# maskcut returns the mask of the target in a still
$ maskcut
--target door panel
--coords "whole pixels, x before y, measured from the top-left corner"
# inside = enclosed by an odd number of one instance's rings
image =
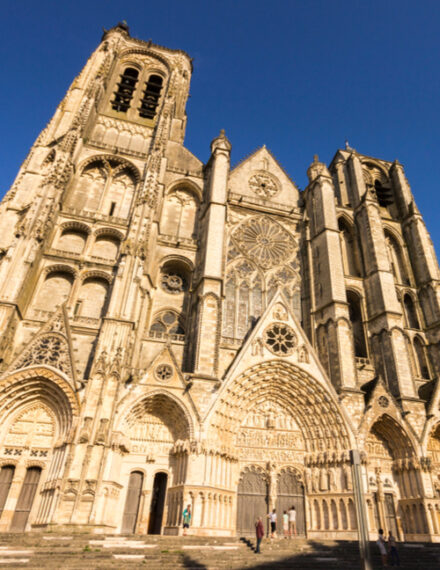
[[[143,480],[143,473],[134,470],[130,475],[124,511],[121,532],[124,533],[135,533],[140,502]]]
[[[13,518],[11,524],[11,531],[18,532],[22,532],[25,530],[28,519],[33,503],[41,474],[41,468],[37,467],[29,467],[27,470],[17,503]]]
[[[278,524],[278,531],[282,532],[282,517],[284,510],[289,511],[290,507],[295,505],[296,515],[297,534],[305,534],[305,518],[304,495],[304,488],[296,473],[292,471],[282,471],[278,477],[277,486],[277,498],[276,505]]]
[[[3,511],[9,492],[12,481],[15,471],[15,466],[3,466],[0,472],[0,516]]]
[[[257,518],[261,516],[264,522],[268,511],[268,493],[267,482],[263,474],[253,471],[245,471],[241,479],[238,487],[237,506],[237,533],[241,536],[255,535],[255,523]]]
[[[385,493],[385,510],[387,525],[388,530],[391,531],[396,538],[398,536],[397,529],[396,516],[393,497],[392,493]]]

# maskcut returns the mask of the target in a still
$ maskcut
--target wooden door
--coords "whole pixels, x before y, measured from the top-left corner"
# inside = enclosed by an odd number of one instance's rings
[[[168,477],[166,473],[157,473],[155,476],[153,487],[150,510],[150,515],[148,533],[151,534],[161,534],[163,514],[164,507],[167,487],[167,481]]]
[[[15,466],[3,466],[0,472],[0,517],[2,513],[9,493],[9,492],[12,481],[15,471]]]
[[[268,509],[268,488],[267,481],[263,474],[257,471],[250,470],[246,470],[241,477],[238,488],[237,505],[237,534],[240,536],[255,536],[255,522],[258,517],[262,517],[265,525]]]
[[[121,530],[122,533],[134,533],[136,529],[136,525],[137,521],[141,495],[143,482],[143,473],[134,470],[130,475],[126,499]]]
[[[18,498],[16,507],[11,524],[11,531],[18,532],[24,532],[34,500],[41,474],[41,468],[37,467],[31,467],[27,469],[24,481]]]
[[[293,505],[296,511],[296,521],[297,533],[301,535],[305,535],[305,513],[304,486],[298,478],[298,474],[294,471],[286,470],[279,474],[277,482],[277,498],[276,505],[278,525],[278,532],[282,533],[282,516],[285,509],[288,512]]]
[[[398,537],[397,525],[396,520],[396,515],[393,495],[390,493],[385,493],[385,509],[386,523],[387,529],[393,533],[394,537]]]

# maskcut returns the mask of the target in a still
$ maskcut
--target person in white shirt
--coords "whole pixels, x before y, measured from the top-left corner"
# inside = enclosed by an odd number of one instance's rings
[[[296,513],[295,506],[292,505],[292,506],[288,513],[289,521],[289,535],[291,539],[292,537],[293,532],[295,536],[297,535],[296,520]]]
[[[268,517],[270,521],[271,531],[271,539],[276,538],[276,534],[277,518],[276,509],[272,509],[274,510],[268,515],[266,516]]]

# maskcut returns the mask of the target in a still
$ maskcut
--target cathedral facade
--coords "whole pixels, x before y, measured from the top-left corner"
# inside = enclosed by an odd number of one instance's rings
[[[337,151],[329,167],[315,159],[308,170],[309,186],[301,192],[265,146],[230,168],[231,145],[223,131],[211,143],[211,156],[205,165],[183,146],[192,63],[186,53],[132,38],[124,23],[106,32],[31,150],[0,208],[0,530],[70,529],[115,533],[180,534],[183,508],[192,505],[192,534],[233,536],[253,533],[255,517],[296,506],[298,533],[311,538],[355,539],[362,519],[373,538],[380,526],[404,540],[440,541],[440,303],[439,270],[433,246],[401,165],[363,155],[348,147]],[[360,457],[360,467],[352,466],[353,449]],[[355,468],[361,470],[361,487],[354,478]]]

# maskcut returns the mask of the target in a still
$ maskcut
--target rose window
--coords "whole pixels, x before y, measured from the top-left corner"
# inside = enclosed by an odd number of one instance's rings
[[[266,330],[264,334],[264,340],[267,347],[270,351],[279,356],[282,356],[291,354],[297,343],[296,335],[291,327],[282,323],[275,323]]]
[[[169,293],[174,294],[178,294],[183,292],[185,288],[186,283],[183,277],[177,273],[173,272],[166,272],[161,277],[161,285],[164,290]]]
[[[158,366],[157,366],[155,370],[155,375],[158,381],[164,382],[168,382],[171,378],[173,374],[173,369],[170,365],[166,364],[162,364]]]
[[[260,218],[252,218],[240,226],[234,234],[234,238],[237,244],[244,253],[264,269],[268,269],[286,262],[291,256],[295,249],[295,243],[291,235],[280,225],[267,218],[264,217]]]
[[[383,396],[380,396],[378,400],[379,406],[383,407],[384,408],[388,407],[389,403],[389,401],[387,397],[382,395]]]
[[[257,195],[263,198],[270,198],[276,195],[279,191],[279,187],[277,181],[272,177],[266,173],[256,173],[251,177],[249,181],[249,185],[250,189],[254,191]]]

